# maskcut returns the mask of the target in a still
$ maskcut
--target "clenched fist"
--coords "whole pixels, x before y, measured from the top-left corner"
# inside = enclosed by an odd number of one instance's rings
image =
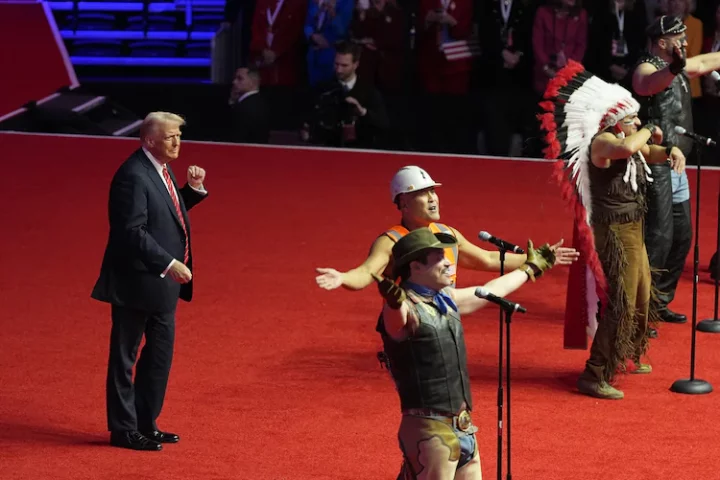
[[[188,169],[188,182],[191,187],[198,189],[202,188],[205,179],[206,173],[204,169],[200,167],[196,166],[190,166]]]

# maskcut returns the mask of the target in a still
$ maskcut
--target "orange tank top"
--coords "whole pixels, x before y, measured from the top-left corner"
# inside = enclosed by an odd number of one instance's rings
[[[457,271],[458,248],[456,244],[454,247],[444,249],[445,251],[445,258],[451,263],[450,270],[452,282],[452,287],[456,286]],[[401,225],[397,225],[387,230],[383,234],[388,236],[394,242],[396,242],[409,233],[408,229]],[[455,237],[453,230],[444,224],[432,222],[427,227],[434,233],[445,233]],[[389,277],[392,271],[392,257],[384,273],[384,274]]]

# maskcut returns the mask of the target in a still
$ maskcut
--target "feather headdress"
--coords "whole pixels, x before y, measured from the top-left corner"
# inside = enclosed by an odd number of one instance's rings
[[[637,113],[640,107],[630,92],[618,85],[608,83],[589,72],[580,64],[570,60],[549,83],[540,106],[544,112],[538,116],[547,146],[543,151],[545,158],[554,160],[553,176],[560,186],[563,198],[569,204],[574,216],[576,237],[573,244],[580,252],[586,268],[576,280],[587,287],[582,289],[586,293],[584,301],[568,298],[566,329],[569,321],[577,321],[587,315],[588,335],[593,336],[597,325],[595,315],[599,299],[603,305],[606,298],[607,282],[595,246],[594,237],[590,223],[592,207],[589,172],[591,143],[599,132],[611,128],[615,134],[621,135],[619,123],[625,117]],[[579,307],[581,302],[585,315],[573,310],[572,305]]]

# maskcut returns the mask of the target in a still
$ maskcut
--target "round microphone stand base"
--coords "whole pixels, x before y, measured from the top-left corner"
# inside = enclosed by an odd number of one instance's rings
[[[707,319],[703,320],[697,324],[696,329],[701,332],[708,333],[720,333],[720,321],[715,319]]]
[[[681,379],[683,380],[678,380],[673,383],[670,389],[672,392],[685,394],[696,395],[707,394],[711,393],[713,389],[709,382],[699,379]]]

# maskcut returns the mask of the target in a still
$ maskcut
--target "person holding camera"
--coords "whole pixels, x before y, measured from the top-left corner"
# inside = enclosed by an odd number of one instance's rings
[[[301,130],[301,139],[319,145],[341,147],[372,148],[378,146],[380,137],[388,127],[389,123],[384,103],[380,94],[373,86],[359,82],[356,72],[359,66],[361,47],[355,43],[343,42],[336,46],[335,62],[334,66],[336,79],[321,88],[310,117]]]

